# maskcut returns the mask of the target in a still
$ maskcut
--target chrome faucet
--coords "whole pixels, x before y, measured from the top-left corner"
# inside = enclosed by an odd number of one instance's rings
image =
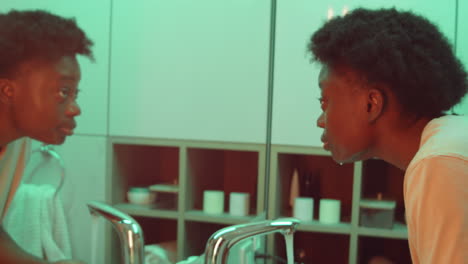
[[[135,219],[113,207],[102,202],[92,201],[87,204],[91,214],[101,216],[110,221],[112,225],[117,232],[120,238],[124,262],[126,264],[144,264],[144,241],[142,229]]]
[[[205,251],[205,264],[220,264],[227,263],[229,249],[239,242],[245,239],[260,235],[265,235],[277,232],[287,235],[292,234],[296,231],[296,227],[300,222],[300,220],[293,218],[280,218],[275,220],[270,220],[230,226],[219,230],[211,236],[207,243]]]

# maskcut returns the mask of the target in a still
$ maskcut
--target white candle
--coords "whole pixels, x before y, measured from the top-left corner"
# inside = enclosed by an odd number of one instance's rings
[[[224,211],[224,193],[223,191],[213,190],[206,190],[205,192],[204,190],[203,206],[203,210],[205,213],[212,214],[222,214]]]
[[[297,197],[295,200],[293,212],[293,217],[303,221],[312,221],[313,217],[313,198],[305,197]]]
[[[320,201],[319,214],[319,220],[321,223],[332,224],[338,223],[340,222],[341,210],[341,202],[340,200],[330,199],[321,199]]]
[[[234,216],[245,216],[249,214],[250,202],[250,194],[248,193],[237,192],[233,192],[231,193],[230,194],[230,200],[229,213]]]

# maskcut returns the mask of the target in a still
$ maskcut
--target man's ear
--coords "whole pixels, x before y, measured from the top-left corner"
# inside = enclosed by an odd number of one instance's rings
[[[383,92],[378,89],[372,88],[368,90],[367,103],[367,108],[368,118],[369,122],[375,122],[383,113],[386,102],[386,99]]]
[[[12,96],[13,98],[14,92],[14,85],[10,80],[6,79],[0,78],[0,102],[4,104],[6,104],[10,103]]]

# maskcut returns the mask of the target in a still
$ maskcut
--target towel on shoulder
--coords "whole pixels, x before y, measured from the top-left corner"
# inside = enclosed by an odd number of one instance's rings
[[[18,189],[15,195],[3,221],[4,228],[20,247],[31,254],[48,261],[56,261],[71,258],[71,246],[66,218],[62,202],[59,196],[54,197],[55,189],[52,185],[45,184],[39,185],[22,183]]]

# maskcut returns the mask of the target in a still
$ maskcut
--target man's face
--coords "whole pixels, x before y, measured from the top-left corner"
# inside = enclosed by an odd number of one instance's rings
[[[13,120],[14,124],[20,135],[30,137],[36,140],[49,144],[62,144],[65,140],[66,136],[71,136],[76,125],[74,118],[79,115],[81,111],[76,101],[78,84],[81,78],[79,65],[75,57],[65,56],[54,62],[33,61],[22,65],[14,81],[15,85],[12,110]]]
[[[345,69],[336,70],[324,65],[321,70],[319,77],[319,85],[321,89],[321,104],[322,112],[317,121],[317,125],[324,129],[322,139],[324,149],[330,151],[334,160],[339,163],[352,162],[368,158],[369,147],[371,142],[370,130],[367,114],[366,116],[367,108],[366,88],[360,87],[362,82],[359,82],[354,73]]]

